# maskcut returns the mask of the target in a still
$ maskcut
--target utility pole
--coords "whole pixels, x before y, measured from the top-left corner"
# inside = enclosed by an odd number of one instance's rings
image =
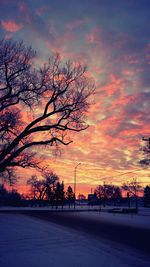
[[[74,173],[74,210],[76,206],[76,171],[78,166],[82,164],[80,163],[79,163],[75,166]]]

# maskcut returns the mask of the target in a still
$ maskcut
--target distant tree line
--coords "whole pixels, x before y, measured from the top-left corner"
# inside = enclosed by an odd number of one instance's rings
[[[68,205],[69,207],[74,204],[75,196],[72,187],[69,185],[65,192],[64,181],[60,182],[59,177],[52,171],[47,170],[42,173],[42,178],[39,179],[37,175],[32,175],[30,179],[28,179],[27,183],[30,189],[27,197],[23,196],[15,190],[8,191],[4,186],[5,185],[0,185],[0,206],[49,206],[58,208],[58,206],[64,207],[64,205]],[[135,207],[138,208],[139,192],[144,191],[142,199],[144,207],[150,207],[150,185],[148,185],[143,189],[136,180],[137,179],[133,179],[132,181],[122,185],[120,187],[115,185],[109,184],[98,185],[95,189],[93,194],[89,194],[87,199],[83,194],[79,194],[78,199],[78,204],[87,203],[90,205],[103,205],[104,207],[107,205],[119,206],[126,205],[130,208],[132,203],[134,202]]]
[[[24,200],[23,196],[20,194],[15,190],[8,191],[4,186],[5,185],[0,185],[0,206],[21,206],[23,204],[23,200]]]
[[[95,190],[93,195],[89,194],[89,204],[97,204],[97,203],[104,206],[108,205],[112,205],[116,206],[120,205],[125,204],[130,208],[131,206],[131,202],[135,202],[135,208],[138,209],[139,193],[142,193],[144,190],[143,197],[143,204],[146,208],[150,206],[150,186],[148,185],[144,188],[138,183],[136,179],[133,178],[131,182],[127,182],[125,183],[121,186],[120,187],[112,184],[107,184],[105,183],[102,185],[97,186]]]
[[[144,206],[146,207],[150,207],[150,186],[147,185],[144,189]]]
[[[111,200],[112,200],[114,204],[114,205],[118,205],[117,204],[121,198],[122,197],[121,193],[121,189],[117,186],[103,183],[105,184],[104,185],[100,185],[96,187],[95,192],[96,197],[100,200],[101,204],[105,205],[103,206],[105,207],[107,202]]]
[[[52,208],[55,204],[56,208],[60,205],[63,207],[66,202],[70,205],[74,202],[74,194],[72,189],[70,185],[65,193],[64,186],[64,182],[59,182],[59,178],[56,174],[51,171],[45,171],[44,170],[42,179],[38,179],[37,175],[33,175],[27,182],[27,183],[30,187],[30,199],[32,199],[33,206],[34,204],[38,204],[41,205],[48,204],[52,206]]]

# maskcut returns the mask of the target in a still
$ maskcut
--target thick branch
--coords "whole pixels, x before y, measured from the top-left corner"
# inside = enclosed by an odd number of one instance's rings
[[[68,145],[73,141],[65,142],[62,140],[56,137],[54,137],[48,140],[42,141],[37,141],[26,144],[18,149],[14,152],[12,152],[12,154],[5,160],[0,164],[0,168],[3,169],[6,167],[4,166],[11,166],[12,162],[12,160],[13,160],[19,156],[24,150],[33,146],[44,145],[51,145],[52,147],[53,143],[57,143],[58,142],[64,145]]]

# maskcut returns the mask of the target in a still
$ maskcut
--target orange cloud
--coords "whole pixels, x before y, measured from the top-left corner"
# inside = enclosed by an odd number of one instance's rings
[[[2,20],[1,23],[2,28],[9,32],[13,32],[11,33],[19,31],[21,28],[22,30],[23,25],[20,23],[16,23],[15,21],[9,20],[6,21]]]

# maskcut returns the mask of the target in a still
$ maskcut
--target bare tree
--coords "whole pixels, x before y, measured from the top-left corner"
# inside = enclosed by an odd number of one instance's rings
[[[43,178],[41,179],[37,179],[39,178],[35,175],[32,175],[30,179],[27,182],[28,186],[29,184],[31,188],[31,193],[32,197],[34,200],[38,200],[40,203],[41,204],[44,199],[47,200],[49,200],[51,204],[53,202],[55,195],[55,193],[57,185],[59,179],[58,176],[51,171],[45,171],[47,172],[43,172]]]
[[[147,166],[150,165],[150,136],[148,137],[143,137],[142,139],[144,142],[144,146],[140,149],[143,151],[144,155],[144,159],[140,160],[140,164]]]
[[[98,185],[95,189],[94,193],[95,193],[98,199],[102,200],[104,197],[104,186],[102,185]]]
[[[122,196],[121,188],[119,186],[115,186],[114,184],[112,191],[112,198],[115,206],[116,205],[117,205],[120,200],[121,200]]]
[[[32,150],[35,146],[52,146],[56,147],[60,144],[67,145],[73,142],[67,134],[72,131],[77,132],[84,130],[89,126],[85,122],[85,116],[90,104],[90,96],[94,93],[95,87],[93,80],[86,75],[86,66],[81,65],[80,63],[68,61],[63,63],[58,54],[50,57],[47,64],[42,67],[38,67],[34,64],[35,52],[31,47],[27,47],[21,42],[6,41],[2,40],[0,43],[0,168],[1,176],[9,179],[12,175],[14,168],[18,166],[25,168],[28,167],[37,167],[40,162],[36,160],[34,148],[34,154]],[[30,119],[26,116],[30,114]]]
[[[109,200],[113,200],[114,204],[115,205],[116,205],[118,201],[121,197],[121,190],[118,186],[110,184],[105,184],[104,182],[104,185],[100,185],[96,187],[95,191],[94,191],[96,195],[99,200],[103,201],[103,205],[105,206],[106,205],[106,201]]]
[[[124,183],[122,187],[123,190],[127,191],[128,203],[129,208],[130,206],[130,197],[134,197],[135,199],[135,203],[137,211],[138,209],[138,194],[139,192],[142,188],[139,183],[138,183],[136,178],[133,178],[131,181],[131,182]]]
[[[39,180],[37,176],[36,175],[32,175],[30,179],[27,182],[28,186],[29,184],[31,188],[30,187],[31,193],[31,197],[35,200],[40,200],[40,202],[43,198],[44,197],[45,185],[43,182],[43,180]]]

